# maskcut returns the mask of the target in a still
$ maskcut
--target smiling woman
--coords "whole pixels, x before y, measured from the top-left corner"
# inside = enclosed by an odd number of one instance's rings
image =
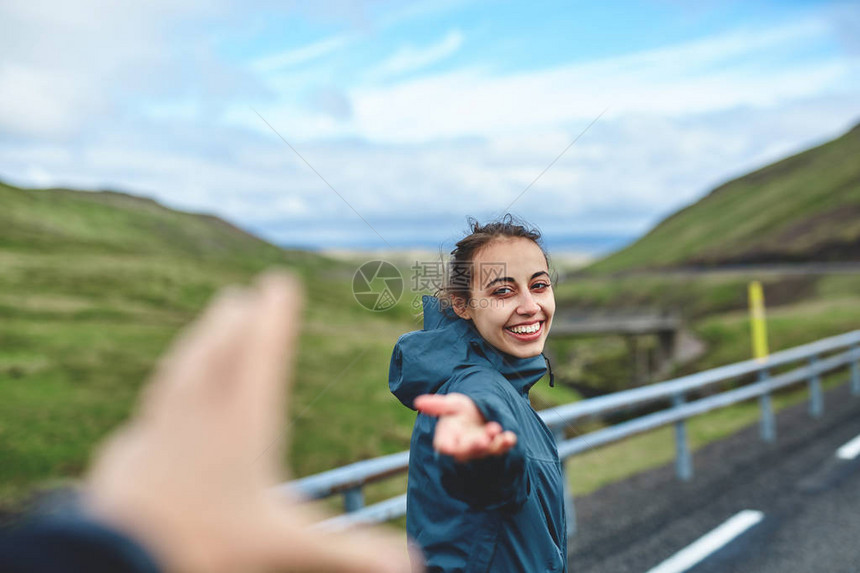
[[[540,233],[508,217],[484,226],[472,221],[471,232],[453,250],[448,283],[436,297],[424,297],[424,330],[404,334],[395,345],[389,376],[390,389],[405,405],[419,411],[412,434],[408,485],[407,532],[424,552],[428,571],[462,572],[567,571],[566,520],[563,498],[563,475],[553,436],[529,403],[528,391],[548,370],[542,353],[555,309],[548,259],[540,243]]]

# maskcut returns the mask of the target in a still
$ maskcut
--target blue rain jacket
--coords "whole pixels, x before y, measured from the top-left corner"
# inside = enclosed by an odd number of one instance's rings
[[[389,375],[389,388],[404,405],[414,409],[413,398],[426,393],[462,393],[471,398],[488,421],[495,421],[518,436],[517,444],[506,454],[463,463],[434,451],[432,444],[437,419],[418,413],[412,434],[408,477],[407,533],[423,550],[429,572],[567,572],[566,518],[563,497],[563,473],[552,434],[530,405],[528,391],[547,372],[544,357],[517,358],[495,349],[481,337],[471,322],[458,317],[449,309],[442,310],[436,297],[423,296],[424,329],[401,335],[393,351]]]

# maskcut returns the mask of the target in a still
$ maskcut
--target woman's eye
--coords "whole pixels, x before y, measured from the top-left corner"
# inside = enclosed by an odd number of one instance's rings
[[[550,283],[541,281],[543,282],[538,282],[533,285],[533,288],[539,289],[543,290],[542,289],[548,288],[552,285]]]
[[[500,288],[495,290],[493,294],[498,295],[504,295],[514,291],[509,287],[502,287]]]

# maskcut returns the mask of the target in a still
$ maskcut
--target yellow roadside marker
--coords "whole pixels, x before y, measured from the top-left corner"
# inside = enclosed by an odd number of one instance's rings
[[[761,361],[765,361],[769,353],[768,348],[764,300],[762,285],[759,281],[752,281],[748,287],[751,325],[752,345],[753,357]]]

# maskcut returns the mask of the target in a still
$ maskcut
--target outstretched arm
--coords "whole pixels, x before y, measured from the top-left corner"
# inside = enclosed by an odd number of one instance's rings
[[[513,432],[504,430],[500,424],[493,421],[487,422],[471,398],[458,392],[449,394],[425,395],[417,397],[414,402],[416,409],[425,414],[438,418],[433,443],[435,449],[441,453],[452,456],[460,463],[492,456],[504,455],[516,445],[517,438]]]

